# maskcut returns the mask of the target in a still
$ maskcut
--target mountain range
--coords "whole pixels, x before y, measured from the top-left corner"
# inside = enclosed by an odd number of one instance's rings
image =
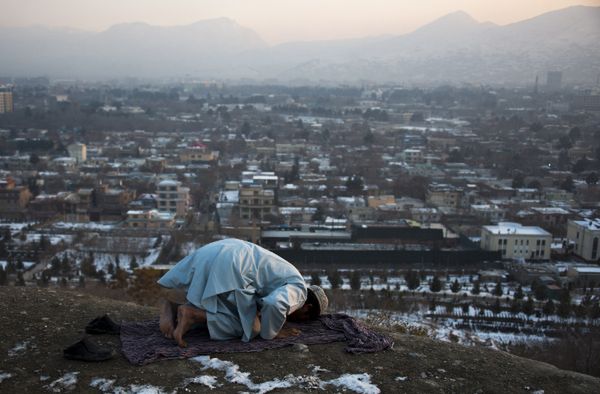
[[[576,6],[546,13],[530,19],[502,26],[488,22],[480,23],[462,11],[451,13],[408,34],[340,40],[295,42],[270,46],[254,31],[226,18],[210,19],[183,26],[162,27],[139,23],[119,24],[99,33],[77,30],[40,27],[0,28],[0,54],[0,76],[32,76],[45,75],[55,78],[105,79],[122,77],[153,78],[174,78],[189,77],[205,79],[271,81],[283,83],[355,83],[364,82],[420,84],[457,83],[508,85],[533,83],[535,76],[554,70],[563,71],[563,80],[567,83],[593,84],[600,73],[600,7]]]

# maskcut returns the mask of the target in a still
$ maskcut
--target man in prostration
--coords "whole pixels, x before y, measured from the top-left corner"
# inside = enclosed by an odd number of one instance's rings
[[[192,328],[206,326],[212,340],[223,340],[239,338],[246,342],[258,336],[264,339],[274,339],[299,334],[299,330],[283,328],[286,320],[297,322],[315,319],[327,309],[328,301],[323,289],[315,285],[307,286],[301,274],[293,265],[277,255],[252,243],[235,239],[226,239],[205,245],[183,259],[159,279],[158,283],[165,288],[186,290],[186,303],[180,305],[165,299],[161,300],[160,330],[166,337],[175,339],[181,348],[186,346],[183,336]]]

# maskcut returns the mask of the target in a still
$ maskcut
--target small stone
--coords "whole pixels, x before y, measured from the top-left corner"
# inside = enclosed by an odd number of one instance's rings
[[[292,346],[292,351],[301,353],[308,352],[309,352],[309,349],[307,345],[299,343],[297,343]]]
[[[420,376],[421,376],[421,378],[425,379],[427,378],[427,374],[424,372],[422,372]]]

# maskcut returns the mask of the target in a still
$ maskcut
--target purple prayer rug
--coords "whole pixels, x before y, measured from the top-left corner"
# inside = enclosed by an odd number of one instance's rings
[[[198,329],[189,331],[184,337],[187,343],[187,348],[180,348],[174,340],[165,338],[160,331],[158,319],[139,322],[123,322],[121,326],[120,337],[122,345],[122,352],[131,364],[142,365],[161,360],[186,358],[217,353],[246,352],[254,352],[285,347],[298,343],[308,345],[347,341],[346,351],[353,353],[365,353],[381,351],[392,347],[393,343],[392,339],[376,332],[357,320],[345,314],[322,315],[318,320],[302,323],[286,323],[288,327],[296,328],[302,331],[300,335],[281,339],[267,340],[256,338],[246,343],[238,339],[223,341],[215,341],[210,339],[206,330]]]

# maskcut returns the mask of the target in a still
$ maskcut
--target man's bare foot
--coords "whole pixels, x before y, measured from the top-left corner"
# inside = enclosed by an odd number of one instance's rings
[[[297,336],[301,334],[301,332],[299,329],[288,327],[283,327],[275,338],[280,339],[289,337],[293,336]]]
[[[166,338],[172,339],[176,324],[175,321],[175,310],[174,305],[169,301],[165,299],[160,299],[160,319],[159,324],[160,330]]]
[[[190,305],[180,305],[177,309],[177,326],[173,332],[173,337],[177,342],[180,347],[186,347],[187,343],[183,340],[183,336],[188,332],[193,325],[198,324],[206,323],[206,315],[205,311]]]

